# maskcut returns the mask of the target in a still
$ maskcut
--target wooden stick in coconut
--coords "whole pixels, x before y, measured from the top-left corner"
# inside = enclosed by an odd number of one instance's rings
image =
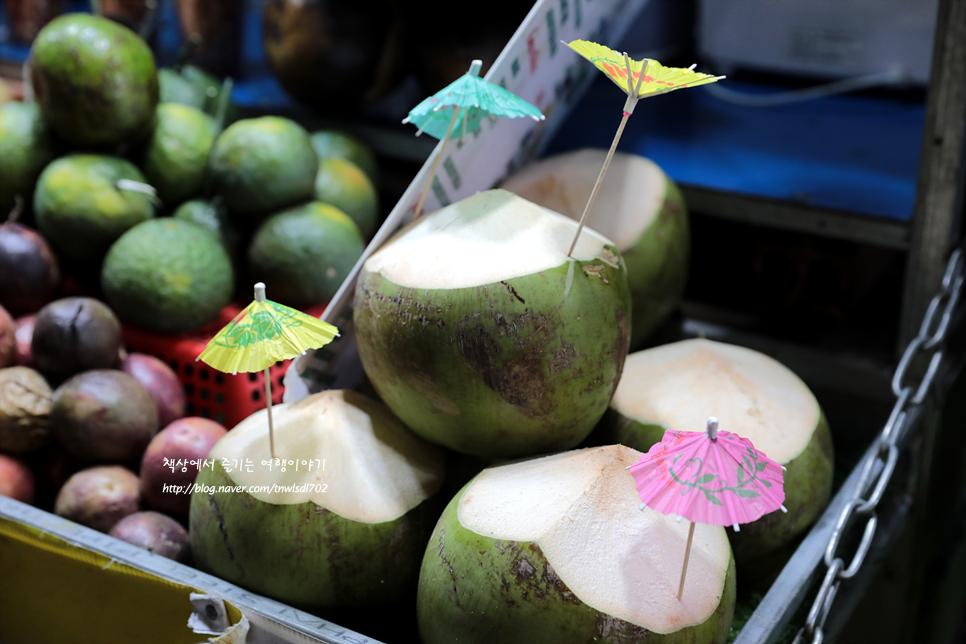
[[[685,555],[683,563],[679,586],[677,595],[677,599],[680,600],[682,596],[692,543],[695,527],[695,523],[691,521],[690,525],[687,542]]]
[[[627,73],[627,89],[628,97],[625,103],[622,118],[601,170],[579,222],[576,233],[567,256],[571,256],[584,226],[587,216],[591,209],[615,151],[625,126],[639,99],[639,93],[650,60],[646,58],[635,88],[632,79],[632,73],[629,58],[625,51],[624,56]]]
[[[454,113],[439,150],[425,187],[416,207],[414,218],[418,218],[421,215],[424,202],[428,195],[428,192],[435,177],[444,152],[454,126],[458,118],[461,108],[460,106],[455,106]]]
[[[272,415],[272,397],[270,372],[269,368],[264,369],[265,392],[267,405],[270,443],[270,453],[273,460],[276,458],[274,447],[273,416]]]
[[[275,460],[276,456],[274,449],[274,438],[272,408],[272,401],[270,367],[263,369],[268,418],[270,446],[271,459]],[[264,283],[260,282],[255,285],[255,300],[259,302],[266,302],[265,287]]]

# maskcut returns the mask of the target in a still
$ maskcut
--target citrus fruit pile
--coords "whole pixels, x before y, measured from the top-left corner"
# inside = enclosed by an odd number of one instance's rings
[[[250,283],[264,280],[273,299],[303,309],[327,302],[345,278],[380,220],[373,178],[377,170],[372,152],[352,136],[333,131],[311,133],[291,119],[274,116],[234,120],[226,84],[199,68],[157,69],[150,47],[129,28],[95,14],[64,14],[43,28],[32,45],[29,63],[33,102],[0,105],[0,220],[18,223],[17,235],[37,235],[47,255],[33,257],[34,274],[12,261],[10,280],[24,284],[0,297],[12,311],[32,312],[61,293],[61,273],[73,292],[93,295],[107,302],[124,323],[163,333],[179,333],[210,323],[235,296],[247,298]],[[27,306],[19,300],[37,296],[37,284],[58,272],[44,299]]]

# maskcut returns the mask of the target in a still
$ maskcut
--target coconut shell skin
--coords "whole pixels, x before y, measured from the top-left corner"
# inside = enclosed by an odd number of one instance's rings
[[[736,570],[733,556],[730,561],[721,600],[717,608],[704,623],[669,634],[659,634],[599,611],[584,603],[558,577],[537,544],[533,542],[502,540],[478,534],[462,526],[457,515],[457,506],[469,484],[449,504],[439,520],[426,548],[421,567],[417,603],[419,631],[423,644],[562,644],[647,642],[651,644],[724,644],[731,627],[736,595]]]
[[[744,581],[744,570],[754,562],[761,560],[790,542],[806,530],[821,514],[831,497],[834,461],[834,453],[830,430],[824,413],[820,413],[818,422],[808,445],[798,456],[786,463],[780,463],[787,469],[784,473],[784,485],[786,514],[777,510],[751,523],[741,525],[739,533],[727,528],[733,552]],[[624,416],[610,407],[593,438],[596,444],[621,444],[645,453],[663,438],[665,427],[658,425],[644,424]]]
[[[424,438],[462,453],[488,457],[516,457],[572,448],[583,440],[606,410],[621,375],[630,340],[631,304],[624,263],[614,246],[605,246],[601,258],[573,262],[569,291],[567,285],[570,262],[534,274],[471,288],[453,289],[407,289],[363,268],[355,292],[354,316],[359,352],[365,371],[381,398],[406,425]]]
[[[236,485],[217,460],[212,467],[202,468],[195,485],[214,486],[215,493],[192,492],[189,521],[191,549],[196,567],[230,582],[298,608],[316,613],[339,607],[370,607],[389,603],[412,591],[418,575],[419,558],[439,508],[431,497],[396,520],[373,524],[352,521],[311,502],[287,505],[276,505],[258,500],[246,492],[218,492],[218,487]]]
[[[600,199],[588,215],[587,226],[614,241],[626,263],[633,307],[632,318],[631,351],[636,350],[679,304],[686,285],[690,260],[690,228],[687,208],[679,188],[659,166],[638,155],[620,152],[615,155],[614,172],[604,184]],[[503,188],[539,205],[562,214],[576,221],[580,219],[595,179],[606,156],[605,150],[588,148],[554,155],[529,165],[503,182]]]
[[[632,328],[630,345],[632,350],[641,346],[648,337],[670,314],[679,303],[686,285],[690,260],[690,230],[687,209],[680,191],[674,183],[666,178],[665,200],[660,211],[651,224],[631,247],[621,251],[627,266],[628,280],[632,297]]]

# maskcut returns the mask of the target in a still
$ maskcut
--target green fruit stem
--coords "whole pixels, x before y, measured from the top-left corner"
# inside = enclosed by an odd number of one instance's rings
[[[14,195],[14,206],[9,213],[7,219],[7,223],[16,223],[22,213],[24,201],[21,195]]]
[[[119,190],[136,192],[146,195],[153,204],[160,208],[164,206],[158,195],[154,187],[146,183],[125,179],[120,179],[115,182],[115,188]]]
[[[233,79],[230,77],[226,77],[223,82],[219,95],[217,108],[215,118],[215,138],[224,130],[226,118],[231,99],[231,94],[233,87]]]

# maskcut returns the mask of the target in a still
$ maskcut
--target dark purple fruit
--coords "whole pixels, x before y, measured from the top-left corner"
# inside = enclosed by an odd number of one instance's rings
[[[0,225],[0,303],[15,317],[35,312],[56,297],[59,291],[61,280],[60,268],[57,260],[46,240],[35,230],[19,224],[9,222]]]
[[[36,315],[27,315],[15,320],[15,341],[16,351],[15,364],[19,366],[31,367],[35,366],[32,349],[32,341],[33,331],[36,320]]]
[[[173,518],[154,511],[144,511],[131,514],[122,519],[110,530],[109,535],[113,537],[181,563],[187,563],[190,559],[190,545],[187,531]]]
[[[97,300],[86,297],[72,297],[54,301],[41,309],[37,316],[32,339],[32,349],[38,370],[54,380],[60,380],[86,370],[110,368],[116,364],[121,344],[121,328],[119,320],[108,306]]]
[[[16,358],[16,340],[15,336],[16,328],[14,320],[2,305],[0,307],[0,368],[4,368],[15,364]]]
[[[158,429],[157,409],[149,393],[131,375],[115,370],[90,370],[74,376],[54,391],[50,422],[53,433],[64,448],[79,459],[89,462],[134,463],[139,459]]]
[[[91,528],[106,533],[121,519],[139,510],[139,494],[138,479],[134,473],[121,466],[101,466],[85,469],[71,476],[61,489],[55,503],[55,514]]]
[[[157,407],[158,415],[158,427],[162,429],[168,426],[172,422],[184,416],[186,407],[186,397],[183,388],[174,371],[162,361],[150,355],[137,353],[130,353],[122,360],[121,370],[130,375],[149,392]]]
[[[198,417],[182,418],[161,430],[152,440],[145,451],[141,461],[140,476],[142,498],[147,506],[175,516],[188,515],[191,495],[170,491],[174,489],[191,489],[201,468],[198,463],[205,460],[213,447],[227,432],[225,428],[216,422]],[[185,464],[175,467],[165,464],[179,461]]]
[[[20,459],[0,453],[0,496],[5,496],[31,505],[34,500],[35,487],[33,474],[29,467]]]

